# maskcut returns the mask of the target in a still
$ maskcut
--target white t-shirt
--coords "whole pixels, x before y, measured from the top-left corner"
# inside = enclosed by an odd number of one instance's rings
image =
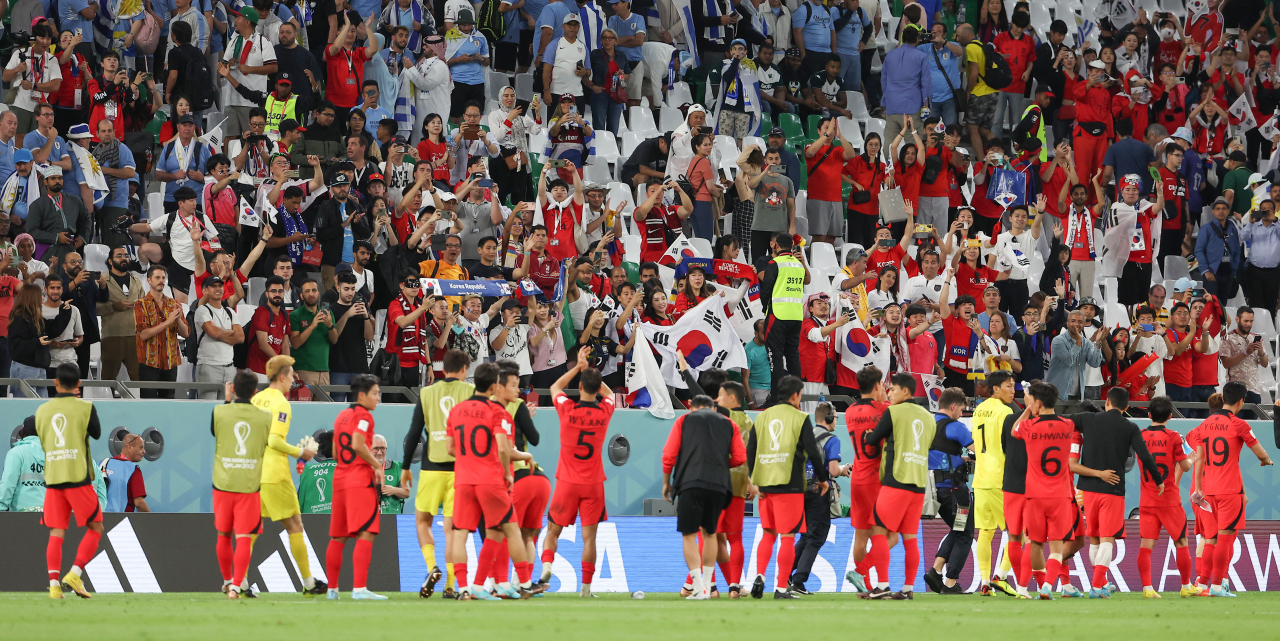
[[[73,305],[70,309],[72,319],[65,330],[55,339],[61,341],[69,341],[84,334],[81,316],[78,308]],[[67,347],[63,348],[50,349],[50,368],[55,368],[64,363],[77,363],[77,356],[74,347]],[[56,319],[62,307],[50,307],[42,305],[41,309],[42,317],[46,320]]]
[[[518,363],[520,376],[530,375],[533,373],[529,359],[528,340],[528,325],[518,324],[514,327],[508,329],[504,344],[498,347],[495,352],[496,359],[510,359]],[[495,340],[502,332],[505,326],[499,326],[490,330],[489,341]]]
[[[1021,361],[1020,352],[1016,342],[1010,339],[993,338],[993,340],[999,348],[999,354],[1007,354],[1015,361]],[[985,367],[986,361],[985,357],[983,357],[985,373],[992,373],[989,368]]]
[[[1144,372],[1148,377],[1160,374],[1161,378],[1152,392],[1152,397],[1165,394],[1165,382],[1163,378],[1163,361],[1168,355],[1168,349],[1163,337],[1154,334],[1148,338],[1139,337],[1133,342],[1129,353],[1141,352],[1145,354],[1157,354],[1160,358],[1155,359]]]
[[[180,216],[172,225],[172,233],[168,240],[171,253],[175,261],[184,268],[194,271],[195,267],[194,254],[190,233],[189,221],[184,221]],[[169,229],[168,222],[171,216],[178,216],[177,212],[169,214],[164,214],[149,221],[149,228],[152,233],[165,234]],[[206,216],[202,216],[203,232],[205,239],[218,239],[217,233],[211,220]]]
[[[1009,232],[1002,232],[997,237],[995,246],[990,250],[996,257],[997,269],[1002,271],[1005,266],[1004,261],[1006,249],[1010,246],[1024,254],[1029,260],[1033,260],[1036,241],[1032,235],[1031,229],[1028,228],[1015,237]],[[1028,276],[1027,271],[1014,264],[1010,272],[1009,280],[1026,280]]]
[[[236,44],[243,38],[238,33],[230,32],[227,36],[227,43],[222,60],[253,67],[258,67],[277,63],[275,48],[267,37],[259,33],[255,33],[243,41],[239,57],[236,56]],[[233,66],[231,72],[231,77],[250,91],[268,93],[268,76],[259,74],[242,74],[238,66]],[[224,83],[223,88],[223,105],[230,106],[254,107],[259,105],[242,96],[230,83]]]
[[[906,288],[901,300],[913,302],[925,299],[932,303],[939,303],[942,287],[945,282],[945,274],[939,274],[930,280],[922,274],[908,280]],[[956,288],[953,284],[949,289],[948,300],[944,302],[949,305],[954,304],[956,297]],[[929,332],[936,332],[942,329],[941,321],[931,324]]]
[[[356,278],[357,291],[367,291],[371,299],[374,292],[374,277],[372,269],[366,269],[361,273],[356,273],[353,269],[352,273]]]
[[[204,330],[204,324],[211,321],[219,330],[232,331],[234,322],[231,315],[225,307],[216,309],[209,305],[201,305],[196,311],[194,316],[195,324],[194,331],[198,331],[200,336],[198,350],[197,365],[223,366],[232,364],[234,356],[234,350],[233,346],[206,334]]]
[[[456,24],[458,13],[461,9],[466,9],[475,12],[474,6],[467,0],[446,0],[444,11],[444,20]]]
[[[32,57],[33,48],[25,51],[14,51],[5,69],[15,69],[22,61],[19,56],[27,57],[28,70],[14,77],[13,85],[18,87],[17,96],[12,106],[34,113],[35,105],[39,102],[47,102],[50,94],[41,92],[34,92],[34,85],[62,78],[59,64],[54,56],[46,51],[41,54],[39,59]],[[24,79],[33,81],[33,90],[21,90],[21,83]],[[43,97],[38,101],[33,98],[33,93]]]
[[[605,231],[605,224],[602,224],[593,231],[586,231],[589,224],[604,216],[604,211],[596,212],[592,210],[590,206],[584,204],[582,212],[582,228],[589,243],[601,240]]]
[[[868,292],[868,308],[872,310],[882,308],[891,302],[900,303],[902,299],[900,295],[896,295],[890,292],[883,292],[877,289]]]

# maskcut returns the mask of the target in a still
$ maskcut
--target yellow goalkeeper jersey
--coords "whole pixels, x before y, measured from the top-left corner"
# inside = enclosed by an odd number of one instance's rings
[[[301,452],[300,448],[288,445],[287,441],[291,420],[291,404],[279,390],[267,388],[252,397],[252,404],[268,412],[271,416],[271,426],[268,438],[268,446],[264,453],[261,483],[293,482],[289,464],[289,456],[298,456]]]
[[[1006,417],[1012,413],[1012,408],[995,398],[989,398],[975,408],[971,423],[974,442],[972,446],[975,453],[975,471],[972,488],[979,489],[1002,489],[1004,473],[1005,459],[1001,440],[1002,430]]]

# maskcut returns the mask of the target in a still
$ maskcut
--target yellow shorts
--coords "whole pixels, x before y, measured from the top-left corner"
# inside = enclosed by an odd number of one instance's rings
[[[452,518],[454,510],[454,471],[420,471],[415,501],[415,507],[418,512],[440,515],[443,506],[443,516]]]
[[[982,530],[1007,530],[1004,513],[1003,494],[1002,489],[982,488],[973,489],[974,497],[974,528]]]
[[[296,489],[292,481],[264,483],[260,487],[261,510],[263,518],[269,518],[274,521],[282,521],[300,513],[300,507]]]

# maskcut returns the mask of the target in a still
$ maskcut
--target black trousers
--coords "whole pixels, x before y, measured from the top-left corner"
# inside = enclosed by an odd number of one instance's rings
[[[762,256],[767,256],[770,252],[770,242],[773,236],[777,232],[751,230],[750,234],[749,245],[749,258],[753,264]]]
[[[1236,295],[1239,283],[1237,276],[1233,271],[1232,265],[1229,261],[1221,263],[1213,273],[1216,280],[1205,279],[1204,286],[1208,292],[1215,295],[1224,305]]]
[[[177,367],[165,370],[159,369],[139,363],[139,376],[142,381],[169,382],[176,382],[178,372]],[[145,389],[140,389],[140,398],[174,399],[176,390],[167,390]]]
[[[963,531],[952,530],[945,536],[934,557],[944,559],[946,564],[946,577],[958,581],[969,556],[974,538],[974,520],[971,512],[968,517]],[[958,489],[944,488],[937,488],[939,504],[939,516],[950,526],[954,528],[956,516],[960,508],[971,508],[972,502],[968,487],[964,486]]]
[[[1256,309],[1260,308],[1274,314],[1277,308],[1277,301],[1280,294],[1280,267],[1264,268],[1256,266],[1250,263],[1246,269],[1246,276],[1243,281],[1244,295],[1249,306]]]
[[[846,237],[849,242],[861,245],[868,251],[875,245],[876,227],[880,220],[878,215],[867,215],[863,213],[851,210],[846,210]]]
[[[959,373],[944,367],[945,372],[944,383],[945,387],[956,387],[964,391],[965,396],[971,397],[975,395],[975,387],[973,379],[969,379],[967,373]]]
[[[830,504],[828,497],[814,492],[804,492],[804,499],[806,531],[799,536],[795,545],[795,563],[790,582],[794,585],[802,585],[807,581],[820,550],[825,543],[831,525]]]
[[[1008,279],[1003,281],[998,281],[994,283],[1001,293],[1001,300],[999,309],[1013,315],[1015,319],[1021,319],[1029,298],[1028,281],[1024,279],[1022,280]]]
[[[788,375],[801,376],[799,346],[802,321],[796,320],[779,320],[770,315],[768,319],[766,342],[771,368],[771,389],[776,390],[781,377]],[[783,402],[787,399],[773,399],[777,402]]]
[[[1185,236],[1185,228],[1178,229],[1165,229],[1161,231],[1161,238],[1157,257],[1159,266],[1163,274],[1164,266],[1164,259],[1168,256],[1182,256],[1182,247]]]

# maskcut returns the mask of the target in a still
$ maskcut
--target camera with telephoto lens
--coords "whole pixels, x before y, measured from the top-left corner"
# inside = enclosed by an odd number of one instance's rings
[[[4,34],[0,39],[0,49],[26,49],[32,45],[35,41],[35,37],[30,33],[25,31],[16,31]],[[22,55],[25,60],[25,51]]]

